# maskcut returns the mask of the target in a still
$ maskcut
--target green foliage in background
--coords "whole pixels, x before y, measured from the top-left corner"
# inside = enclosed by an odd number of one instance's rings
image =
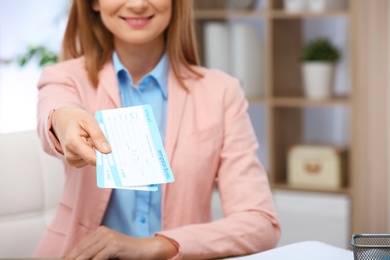
[[[16,59],[19,65],[23,67],[24,66],[28,64],[31,60],[36,59],[38,60],[38,63],[40,67],[47,65],[56,63],[58,60],[58,55],[54,52],[48,49],[47,47],[43,46],[29,46],[26,53],[20,56]]]
[[[300,58],[301,62],[312,61],[337,62],[340,58],[340,52],[328,39],[324,38],[318,38],[311,41],[305,45],[303,49]]]
[[[43,44],[39,44],[37,45],[31,45],[27,47],[24,53],[13,59],[14,62],[18,63],[19,66],[23,67],[29,63],[32,62],[38,63],[39,67],[43,67],[47,65],[57,63],[58,61],[58,54],[54,52],[47,47]],[[64,0],[57,10],[53,10],[59,12],[55,17],[55,18],[51,23],[59,25],[64,19],[67,19],[71,3],[71,0]]]

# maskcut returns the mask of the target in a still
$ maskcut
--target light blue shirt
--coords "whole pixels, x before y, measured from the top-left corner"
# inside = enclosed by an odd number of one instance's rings
[[[106,226],[121,233],[134,237],[140,238],[153,236],[157,231],[161,231],[161,185],[158,185],[159,190],[155,192],[147,191],[139,191],[115,189],[113,191],[102,222],[102,225]],[[140,80],[138,87],[134,85],[130,74],[120,61],[116,52],[113,53],[113,63],[116,73],[119,85],[122,104],[123,107],[133,106],[147,104],[151,105],[163,141],[165,136],[168,87],[167,88],[169,62],[165,53],[155,68],[147,75]]]

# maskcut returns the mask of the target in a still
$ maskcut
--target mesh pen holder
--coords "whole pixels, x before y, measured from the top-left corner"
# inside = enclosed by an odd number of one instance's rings
[[[353,249],[354,259],[355,260],[390,260],[390,234],[356,234],[352,236],[351,245]]]

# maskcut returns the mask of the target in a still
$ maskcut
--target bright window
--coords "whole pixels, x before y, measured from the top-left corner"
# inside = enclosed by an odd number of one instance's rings
[[[36,125],[37,83],[40,75],[41,69],[34,60],[22,68],[15,60],[16,57],[27,52],[27,48],[31,45],[40,45],[45,46],[58,53],[66,21],[66,6],[67,0],[48,1],[46,0],[1,0],[0,3],[0,133],[21,131],[35,129]]]

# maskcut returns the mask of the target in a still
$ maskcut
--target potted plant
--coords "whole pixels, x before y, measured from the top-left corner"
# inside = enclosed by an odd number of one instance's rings
[[[308,98],[315,99],[325,99],[330,97],[334,78],[335,65],[339,60],[341,55],[339,49],[332,44],[327,38],[316,38],[305,45],[301,54],[300,59],[302,66],[303,80],[305,93]]]

